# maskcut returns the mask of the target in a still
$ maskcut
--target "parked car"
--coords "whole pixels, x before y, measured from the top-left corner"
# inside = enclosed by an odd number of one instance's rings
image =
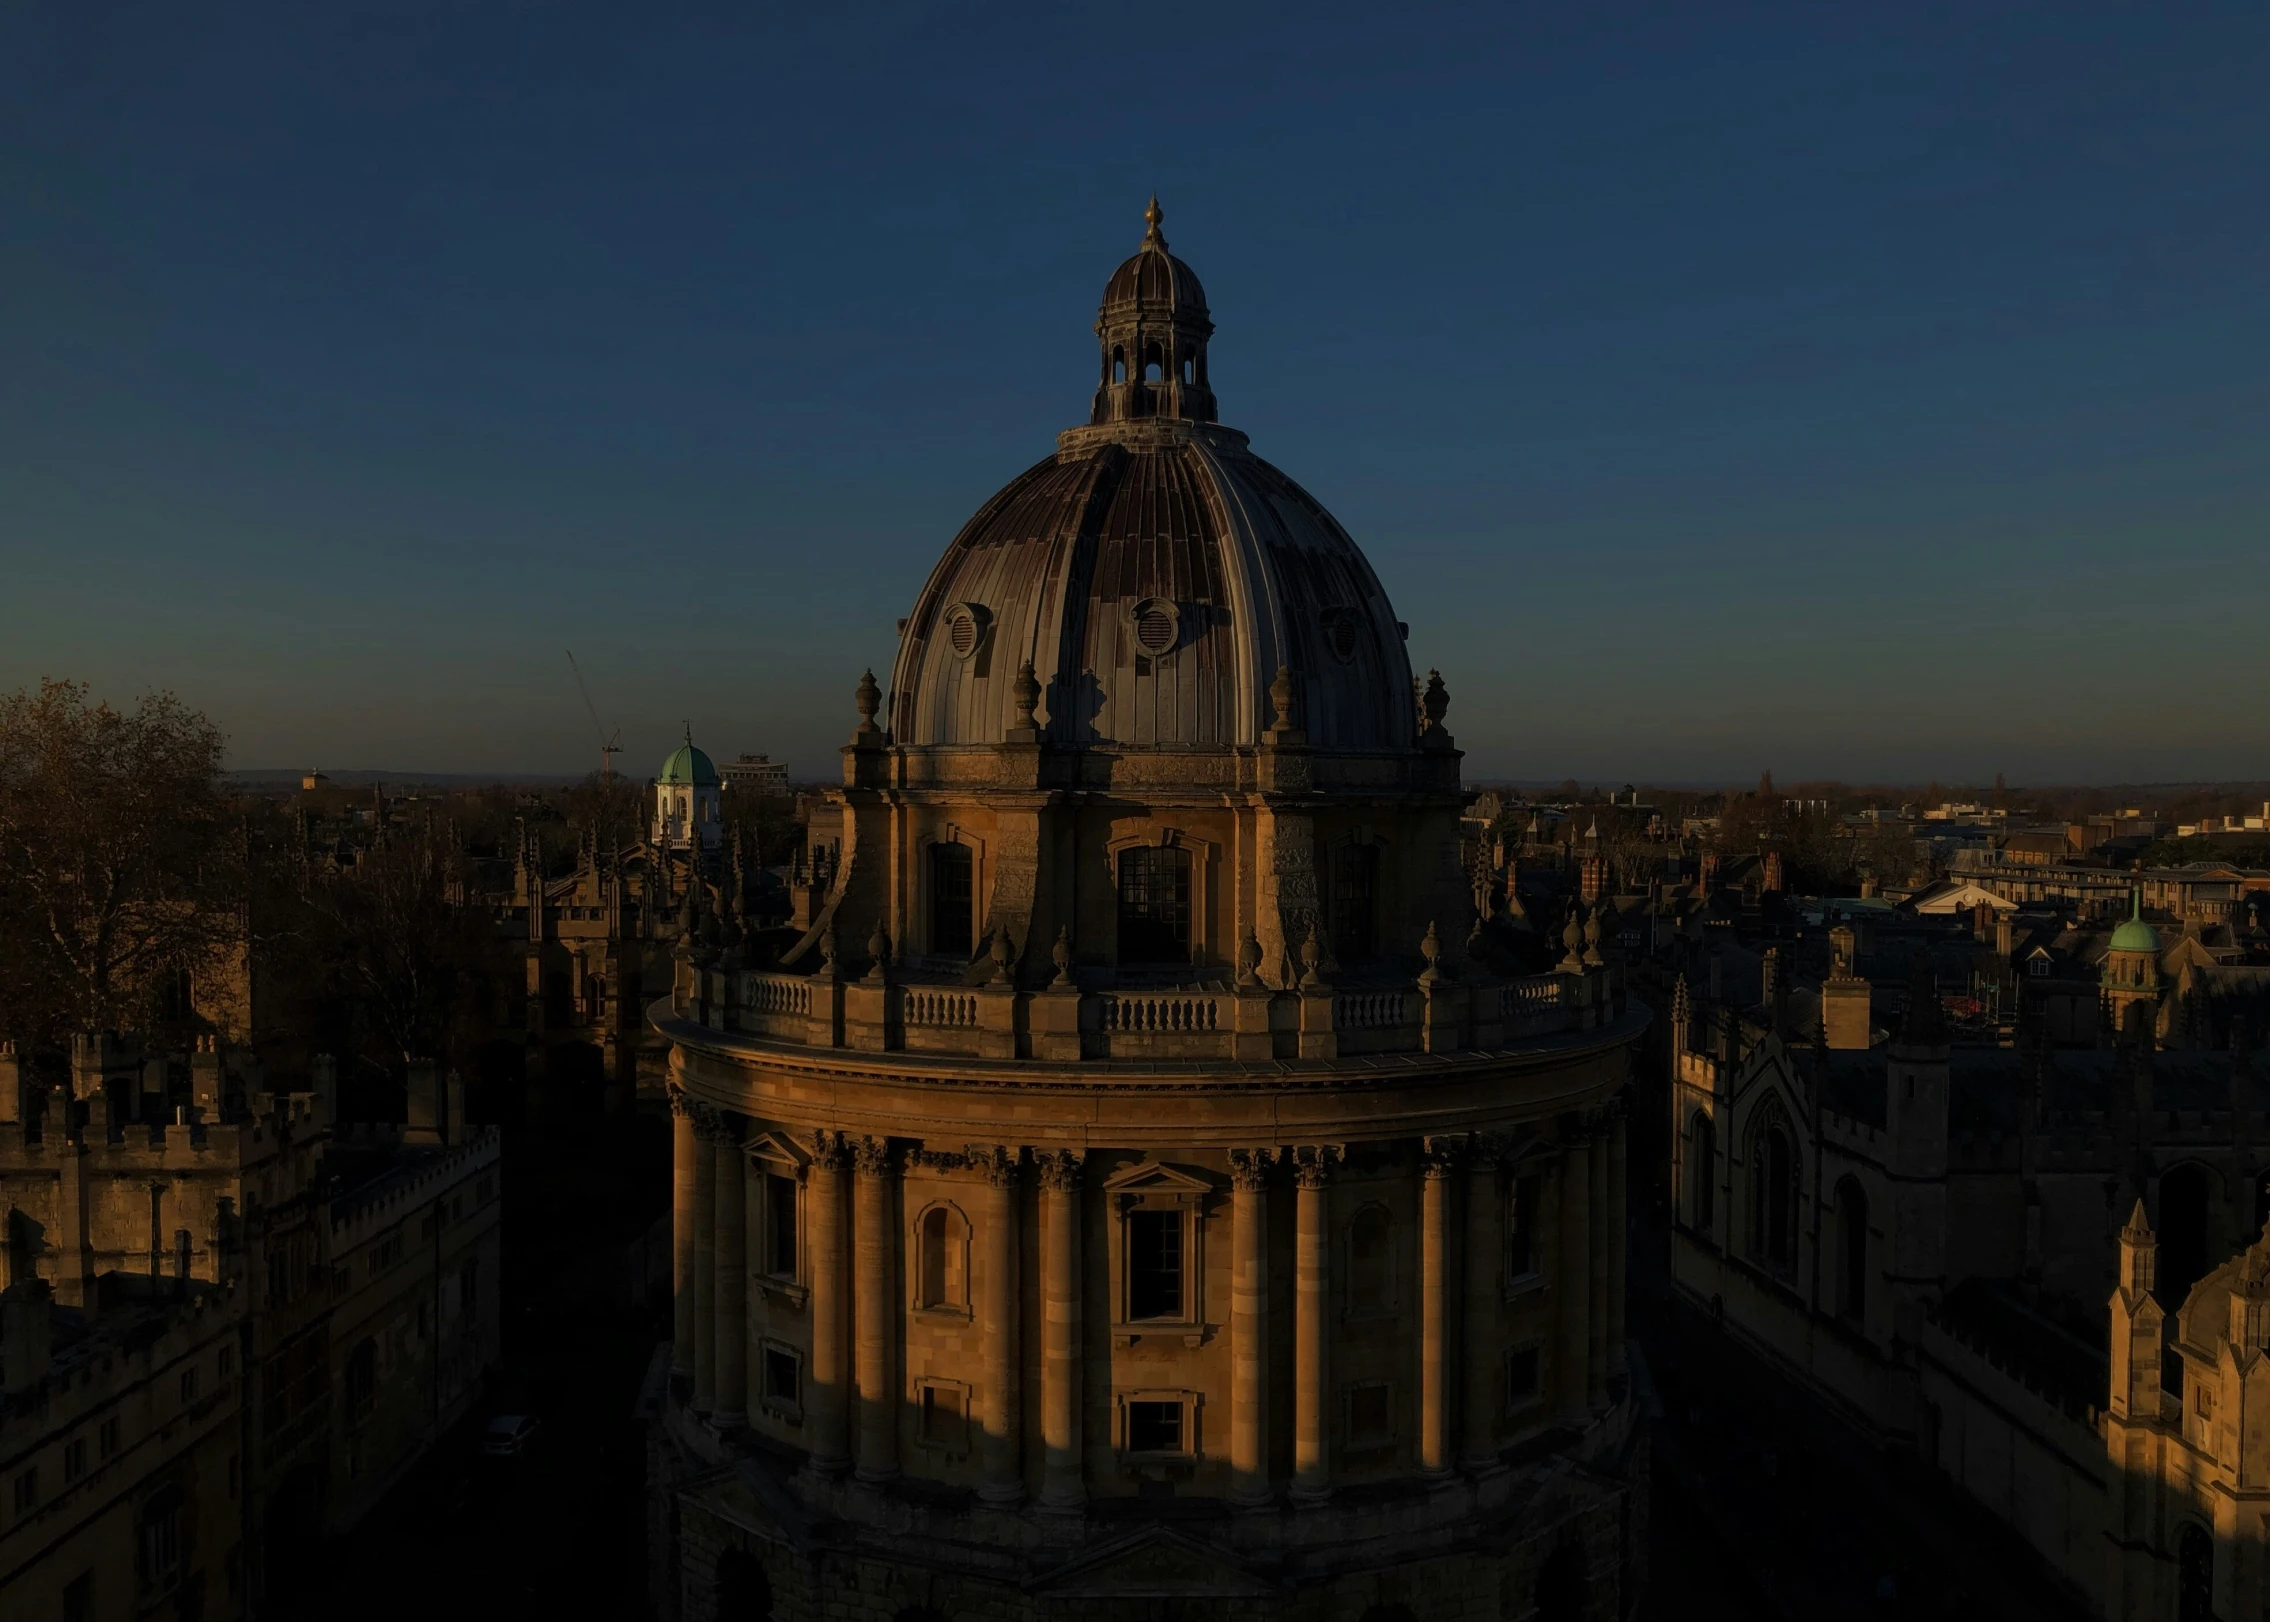
[[[525,1415],[499,1415],[492,1419],[483,1434],[483,1452],[496,1456],[514,1456],[523,1452],[538,1427],[537,1418]]]

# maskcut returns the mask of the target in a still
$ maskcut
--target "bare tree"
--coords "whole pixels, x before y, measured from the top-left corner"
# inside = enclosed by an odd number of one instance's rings
[[[220,785],[224,738],[210,720],[169,693],[146,694],[131,711],[92,701],[82,683],[50,680],[0,699],[0,947],[0,995],[7,996],[22,1035],[54,1042],[70,1030],[133,1023],[169,981],[230,940],[238,928],[242,861]]]

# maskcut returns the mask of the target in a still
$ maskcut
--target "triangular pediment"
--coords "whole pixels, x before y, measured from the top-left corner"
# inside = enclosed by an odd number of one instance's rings
[[[796,1142],[791,1136],[776,1130],[766,1130],[745,1141],[743,1145],[744,1152],[751,1157],[800,1170],[811,1163],[812,1155],[809,1148]]]
[[[1193,1195],[1213,1192],[1217,1185],[1215,1180],[1192,1170],[1155,1161],[1148,1161],[1123,1169],[1105,1179],[1103,1186],[1107,1192],[1117,1194],[1140,1194]]]
[[[1056,1599],[1218,1598],[1255,1600],[1281,1598],[1278,1587],[1253,1573],[1230,1554],[1167,1528],[1150,1528],[1080,1556],[1034,1586],[1035,1592]]]
[[[1738,1070],[1731,1093],[1738,1117],[1761,1105],[1767,1096],[1777,1099],[1793,1122],[1810,1122],[1809,1090],[1799,1084],[1791,1054],[1778,1036],[1768,1035]]]

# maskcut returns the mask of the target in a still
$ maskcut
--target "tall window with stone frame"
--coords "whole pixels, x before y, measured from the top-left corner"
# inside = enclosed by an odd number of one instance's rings
[[[166,1593],[179,1582],[182,1564],[181,1512],[183,1499],[180,1489],[170,1484],[157,1490],[143,1505],[139,1515],[137,1561],[141,1590],[146,1597]]]
[[[793,1281],[799,1274],[798,1184],[794,1177],[769,1170],[763,1177],[763,1252],[760,1265],[769,1276]]]
[[[969,1302],[967,1285],[969,1226],[950,1205],[934,1205],[920,1215],[917,1228],[916,1307],[932,1311],[967,1311]]]
[[[1190,852],[1176,846],[1140,846],[1121,851],[1118,861],[1118,958],[1121,963],[1187,963],[1191,955]]]
[[[1699,1111],[1691,1117],[1686,1171],[1687,1207],[1691,1225],[1698,1232],[1707,1234],[1712,1230],[1715,1218],[1715,1126],[1709,1114]]]
[[[1185,1213],[1178,1209],[1139,1209],[1129,1212],[1126,1221],[1128,1316],[1130,1320],[1156,1319],[1179,1320],[1185,1316],[1184,1239]]]
[[[1370,844],[1345,844],[1332,850],[1328,909],[1333,957],[1343,964],[1364,961],[1376,952],[1376,893],[1379,864],[1379,848]]]
[[[1753,1138],[1751,1174],[1752,1185],[1751,1244],[1753,1257],[1774,1271],[1788,1274],[1796,1265],[1798,1229],[1798,1169],[1795,1149],[1786,1123],[1777,1116],[1763,1124]]]
[[[1539,1272],[1540,1238],[1538,1231],[1541,1180],[1534,1174],[1519,1174],[1510,1179],[1506,1192],[1505,1233],[1503,1251],[1507,1284],[1513,1284]]]
[[[974,949],[974,864],[970,846],[952,842],[940,842],[930,846],[931,950],[934,955],[967,959]]]

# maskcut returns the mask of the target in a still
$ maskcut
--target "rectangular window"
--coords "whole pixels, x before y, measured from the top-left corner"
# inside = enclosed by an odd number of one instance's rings
[[[119,1420],[114,1417],[103,1421],[98,1432],[98,1450],[101,1458],[106,1460],[117,1453],[119,1445]]]
[[[1391,1397],[1391,1387],[1384,1381],[1351,1386],[1347,1394],[1348,1444],[1357,1447],[1382,1444],[1391,1441],[1393,1435]]]
[[[223,1346],[218,1353],[217,1370],[219,1377],[225,1381],[233,1374],[233,1347]]]
[[[1506,1358],[1508,1411],[1517,1411],[1539,1399],[1540,1356],[1538,1348],[1531,1346],[1512,1351]]]
[[[791,1177],[769,1175],[765,1178],[767,1206],[768,1271],[776,1277],[793,1279],[798,1271],[797,1184]]]
[[[965,1451],[968,1444],[968,1434],[965,1392],[957,1385],[926,1383],[921,1387],[919,1409],[919,1436],[925,1444],[951,1451]]]
[[[66,1483],[74,1481],[85,1474],[87,1465],[87,1443],[83,1436],[69,1442],[64,1449],[63,1472]]]
[[[931,881],[932,953],[942,956],[967,959],[973,951],[974,917],[973,878],[973,857],[970,847],[956,843],[933,843],[930,854]]]
[[[1183,1314],[1182,1244],[1184,1216],[1180,1210],[1136,1210],[1126,1218],[1129,1319],[1180,1319]]]
[[[167,1486],[152,1498],[142,1511],[138,1552],[141,1582],[146,1593],[169,1589],[177,1580],[181,1561],[180,1534],[180,1495],[176,1489]]]
[[[198,1386],[196,1369],[183,1370],[179,1380],[181,1401],[185,1404],[195,1402]]]
[[[1532,1175],[1515,1177],[1509,1192],[1505,1252],[1508,1282],[1525,1278],[1537,1271],[1538,1247],[1537,1223],[1540,1179]]]
[[[1131,848],[1120,853],[1118,871],[1118,958],[1123,963],[1187,963],[1190,958],[1190,853],[1176,846]]]
[[[1370,959],[1375,950],[1375,897],[1378,863],[1378,848],[1369,844],[1340,846],[1333,851],[1329,900],[1329,918],[1334,956],[1344,964]]]
[[[38,1503],[38,1473],[36,1466],[19,1473],[14,1482],[13,1505],[14,1513],[20,1516],[30,1511]]]
[[[769,1407],[792,1414],[800,1411],[800,1363],[795,1353],[787,1348],[768,1343],[762,1351],[763,1399]]]
[[[1179,1453],[1183,1451],[1183,1403],[1175,1400],[1143,1400],[1129,1402],[1127,1406],[1128,1450],[1132,1453]]]

